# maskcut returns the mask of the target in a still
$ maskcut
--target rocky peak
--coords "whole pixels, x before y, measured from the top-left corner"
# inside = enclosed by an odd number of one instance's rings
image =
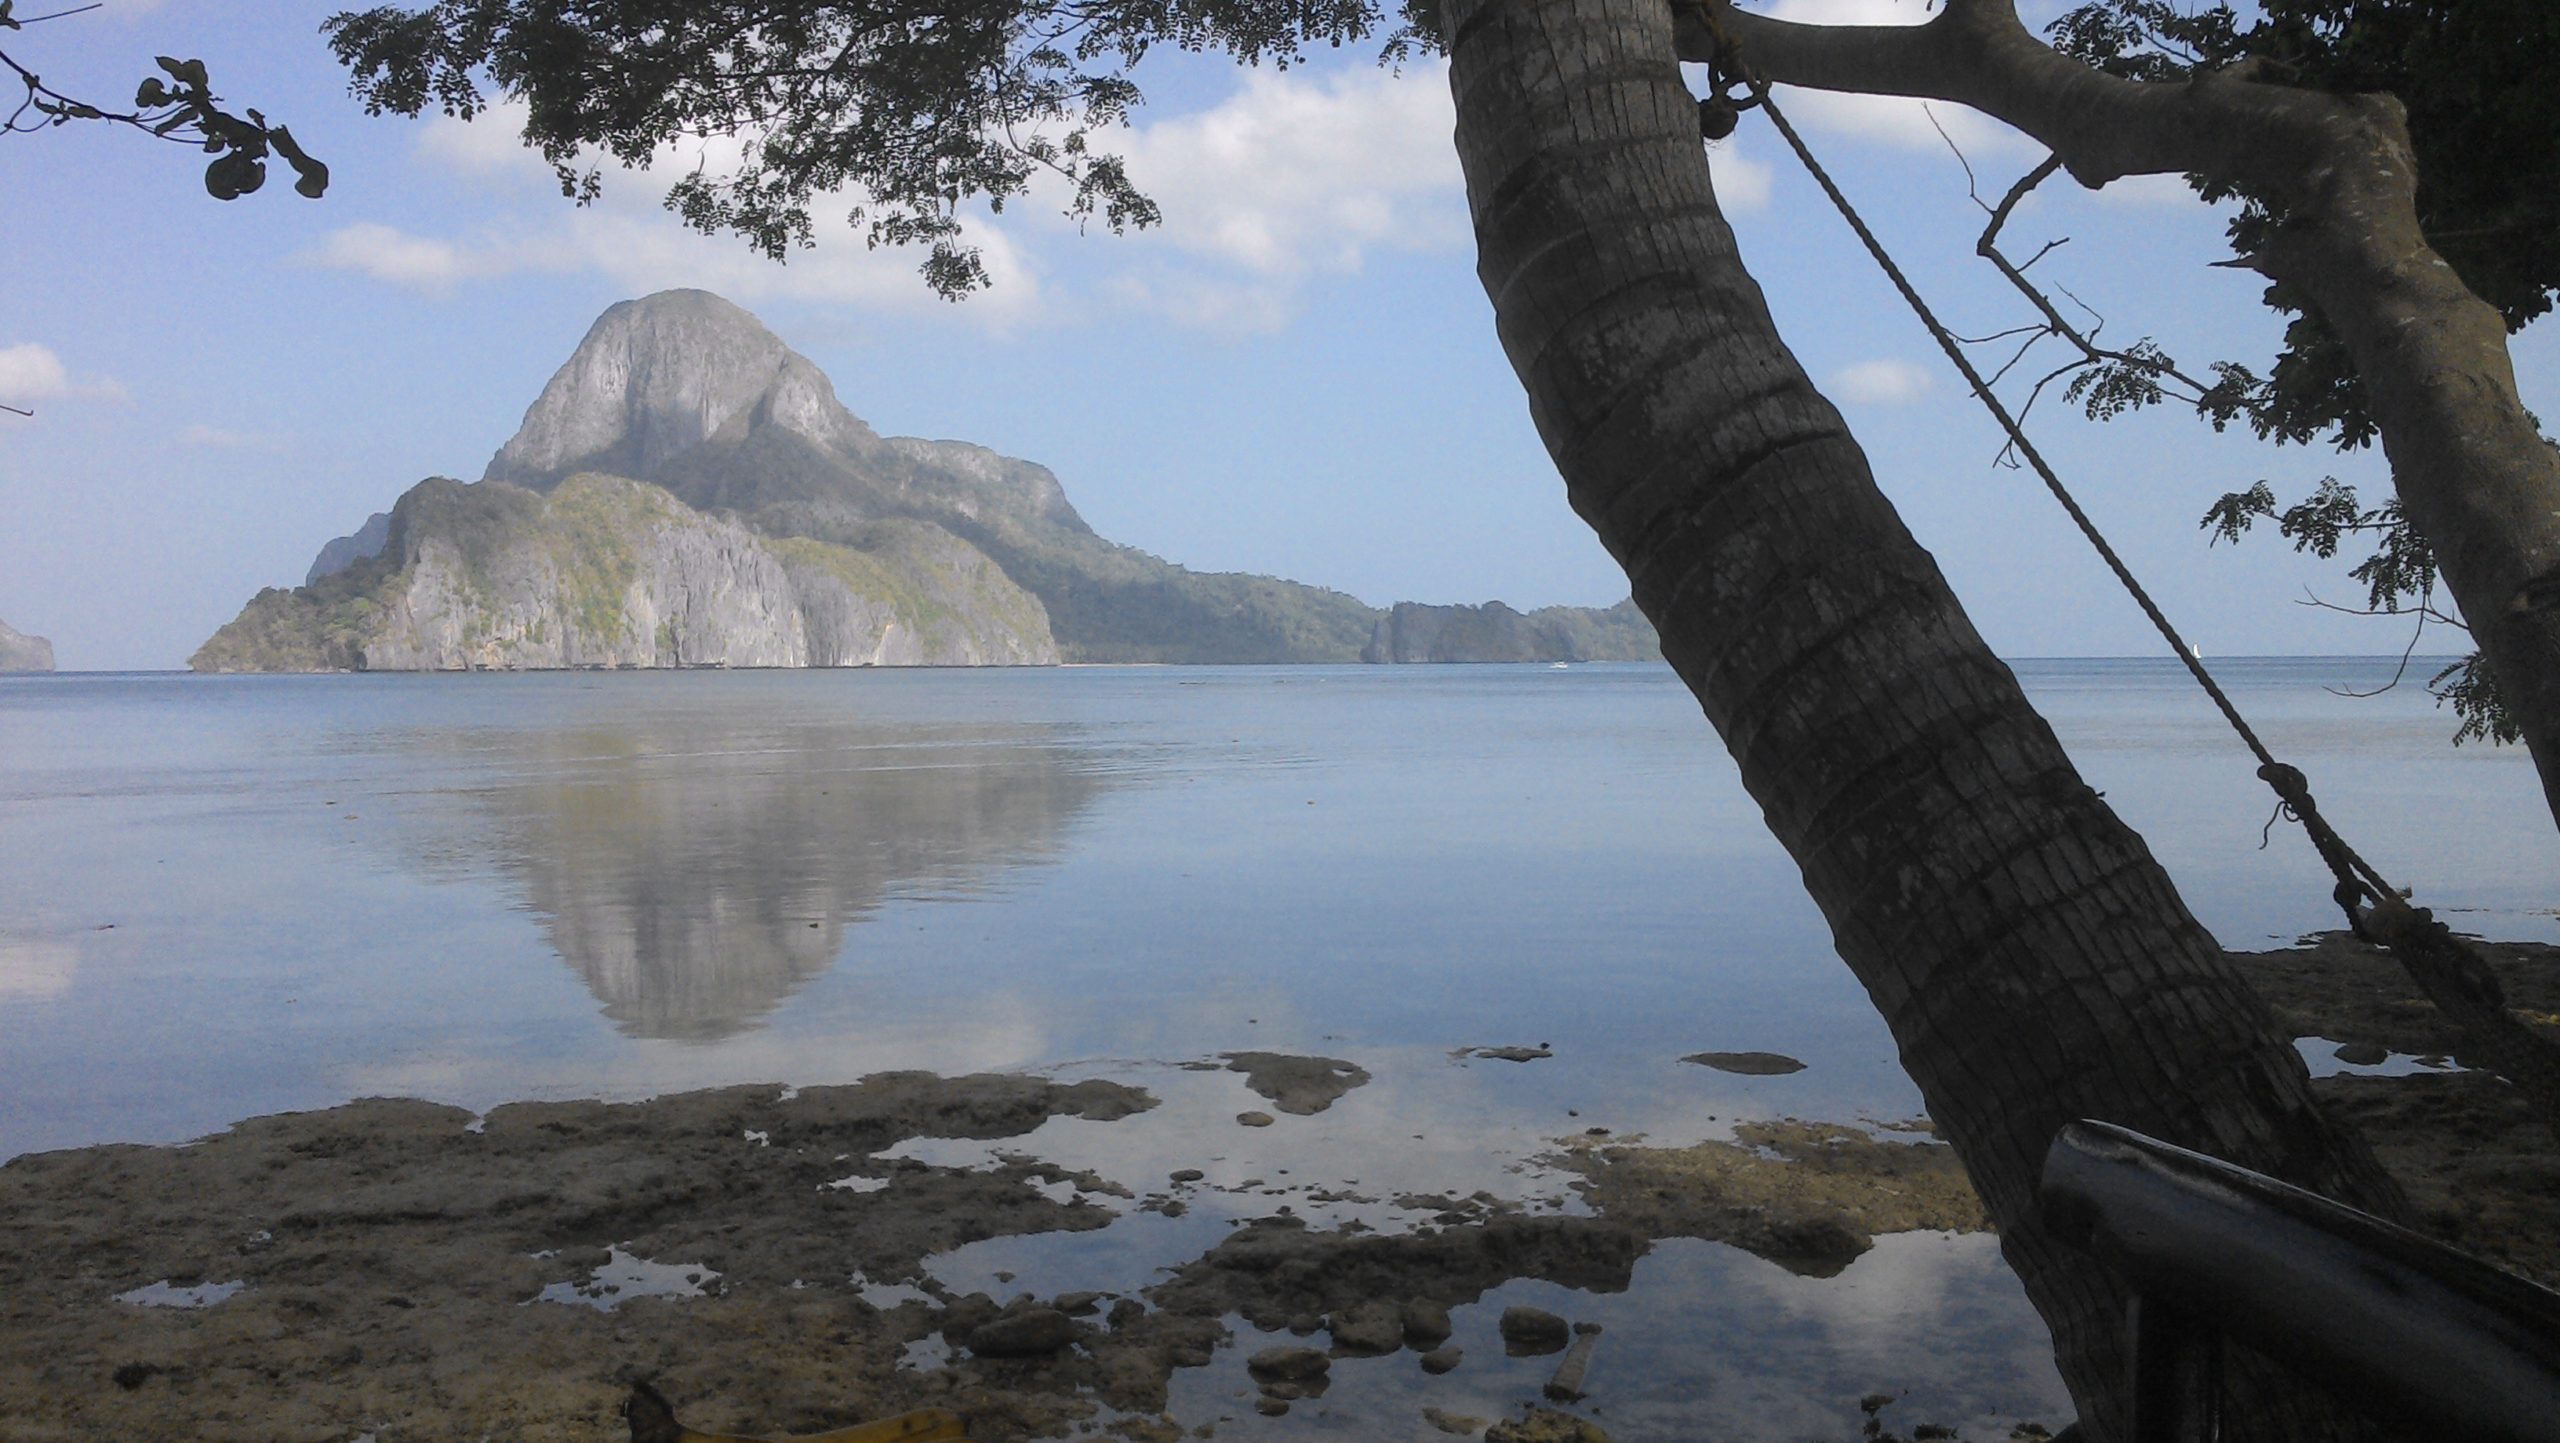
[[[307,571],[303,585],[308,586],[381,553],[388,543],[391,515],[387,512],[374,512],[355,533],[335,538],[325,544]]]
[[[52,644],[45,638],[16,632],[5,622],[0,622],[0,672],[49,672],[55,668]]]
[[[581,470],[654,478],[670,462],[714,439],[738,439],[767,426],[789,431],[827,451],[851,457],[878,444],[873,431],[838,401],[826,376],[745,310],[707,291],[671,290],[614,305],[605,312],[530,407],[518,432],[494,457],[483,477],[543,488]]]

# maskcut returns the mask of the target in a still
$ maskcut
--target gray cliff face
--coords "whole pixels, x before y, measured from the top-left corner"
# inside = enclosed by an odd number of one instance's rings
[[[1054,664],[1058,656],[1043,607],[971,546],[923,522],[884,523],[841,545],[761,537],[734,522],[695,513],[659,487],[583,473],[541,495],[501,482],[423,481],[399,501],[383,554],[300,590],[263,592],[190,661],[197,670],[396,670]]]
[[[1080,535],[1092,535],[1089,527],[1067,501],[1062,485],[1048,468],[967,442],[894,437],[886,441],[886,449],[907,464],[899,483],[911,498],[933,497],[970,521],[1038,520]]]
[[[354,533],[331,540],[322,547],[306,574],[303,585],[308,586],[323,578],[345,570],[358,562],[379,555],[388,543],[391,518],[389,512],[376,512]]]
[[[878,522],[861,533],[858,550],[792,539],[765,543],[779,556],[791,581],[810,647],[810,665],[1055,665],[1059,659],[1044,607],[978,549],[928,522]]]
[[[1478,606],[1439,606],[1417,603],[1398,603],[1380,618],[1362,660],[1374,663],[1506,662],[1575,659],[1570,657],[1544,658],[1527,617],[1498,601]]]
[[[541,489],[580,471],[599,471],[654,480],[676,459],[716,440],[737,440],[766,427],[786,431],[831,454],[854,457],[877,446],[877,436],[838,402],[827,378],[746,312],[708,292],[676,289],[608,308],[527,412],[520,429],[493,458],[483,477]]]
[[[742,309],[708,292],[678,289],[618,304],[604,314],[530,408],[519,431],[494,457],[483,477],[542,489],[582,470],[628,476],[665,486],[692,506],[832,525],[906,514],[932,520],[1035,522],[1086,532],[1055,477],[1044,468],[962,442],[881,438],[841,403],[825,375]],[[813,528],[786,524],[758,529],[801,533]]]
[[[505,539],[476,557],[448,536],[427,532],[411,548],[406,587],[363,652],[363,666],[377,670],[620,667],[1053,664],[1057,657],[1038,603],[1010,586],[985,558],[946,534],[901,536],[925,553],[848,553],[839,548],[770,543],[734,523],[692,513],[656,487],[583,475],[552,493],[553,526]],[[936,611],[957,612],[977,625],[947,623]]]
[[[571,575],[565,559],[540,542],[504,546],[476,565],[453,540],[429,535],[414,548],[406,588],[362,653],[369,670],[428,670],[686,666],[794,667],[811,665],[809,642],[788,576],[778,562],[739,527],[705,520],[694,525],[652,525],[637,540],[627,581],[617,590],[585,595],[596,579]]]
[[[1477,606],[1398,603],[1379,619],[1361,659],[1373,663],[1499,663],[1660,659],[1659,641],[1650,625],[1629,600],[1607,609],[1548,607],[1525,615],[1498,601]]]
[[[56,667],[52,645],[46,638],[21,633],[0,621],[0,672],[51,672]]]

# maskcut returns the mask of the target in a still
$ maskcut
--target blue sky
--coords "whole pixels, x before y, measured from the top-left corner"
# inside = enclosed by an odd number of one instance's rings
[[[1268,571],[1388,601],[1610,604],[1626,585],[1561,497],[1475,282],[1440,70],[1383,71],[1350,53],[1279,75],[1174,55],[1140,69],[1151,99],[1123,147],[1167,222],[1143,237],[1084,234],[1035,203],[980,226],[998,287],[957,307],[930,297],[903,254],[867,251],[841,224],[785,267],[688,231],[659,211],[654,177],[610,175],[599,207],[573,209],[498,114],[473,125],[365,118],[316,34],[330,4],[122,3],[6,36],[4,47],[66,92],[121,101],[161,52],[206,59],[219,92],[283,122],[334,171],[329,196],[309,203],[280,185],[229,205],[204,197],[188,151],[97,125],[0,139],[0,396],[38,415],[0,418],[0,620],[53,639],[65,669],[172,668],[260,587],[298,582],[314,550],[431,473],[475,478],[598,311],[668,285],[703,285],[745,305],[830,373],[844,402],[883,432],[974,440],[1049,465],[1100,532],[1198,568]],[[1783,330],[1870,450],[1880,477],[2004,655],[2126,655],[2157,644],[2028,476],[1993,466],[1998,436],[1763,123],[1752,120],[1714,155],[1721,190]],[[2168,413],[2096,426],[2049,401],[2032,422],[2046,448],[2209,654],[2397,651],[2406,633],[2297,605],[2306,592],[2353,601],[2343,565],[2296,561],[2272,542],[2208,550],[2194,522],[2211,498],[2265,476],[2289,495],[2332,473],[2381,491],[2375,458],[2269,448]],[[2104,315],[2110,340],[2153,334],[2195,369],[2219,357],[2264,362],[2277,330],[2248,275],[2218,268],[2220,220],[2173,182],[2151,179],[2092,194],[2055,182],[2015,223],[2020,247],[2070,237],[2040,268]],[[1982,223],[1957,162],[1916,104],[1781,93],[1795,118],[1957,328],[1982,334],[2026,316],[1971,248]],[[1992,194],[2040,157],[2023,139],[1940,107]],[[2560,412],[2560,353],[2546,324],[2518,339],[2527,404]],[[1920,18],[1918,0],[1775,0],[1796,19]]]

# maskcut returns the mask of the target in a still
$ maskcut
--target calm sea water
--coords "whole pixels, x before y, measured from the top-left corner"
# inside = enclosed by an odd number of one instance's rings
[[[1593,1120],[1676,1143],[1757,1115],[1894,1121],[1918,1110],[1893,1050],[1694,704],[1665,668],[1633,665],[306,677],[68,676],[0,679],[0,1152],[195,1137],[246,1116],[389,1092],[480,1106],[518,1097],[625,1096],[740,1081],[833,1082],[889,1068],[1033,1069],[1142,1078],[1169,1098],[1155,1137],[1186,1117],[1210,1127],[1251,1101],[1238,1080],[1170,1066],[1235,1048],[1304,1051],[1357,1059],[1379,1078],[1321,1117],[1267,1130],[1220,1162],[1397,1188],[1534,1190],[1545,1140]],[[2327,812],[2381,868],[2470,931],[2553,940],[2560,844],[2521,753],[2445,745],[2451,722],[2414,686],[2360,701],[2391,663],[2301,658],[2216,665],[2276,749],[2307,769]],[[2271,805],[2238,747],[2172,661],[2062,661],[2018,668],[2088,776],[2145,836],[2228,946],[2261,946],[2335,924],[2323,871],[2296,832],[2258,844]],[[1952,1317],[1972,1317],[1981,1376],[1951,1380],[1949,1410],[2025,1417],[2059,1397],[2032,1321],[1983,1239],[1894,1245],[1820,1286],[1704,1244],[1664,1249],[1630,1309],[1750,1306],[1797,1320],[1753,1335],[1795,1363],[1733,1359],[1720,1397],[1766,1424],[1778,1398],[1878,1382],[1839,1360],[1940,1340]],[[997,1248],[948,1268],[1146,1268],[1189,1241],[1114,1227],[1058,1252]],[[1732,1078],[1676,1061],[1707,1049],[1783,1051],[1812,1065],[1790,1078]],[[1080,1162],[1152,1167],[1119,1130],[1083,1127],[1043,1141]],[[1528,1064],[1453,1061],[1452,1048],[1551,1043],[1555,1057]]]

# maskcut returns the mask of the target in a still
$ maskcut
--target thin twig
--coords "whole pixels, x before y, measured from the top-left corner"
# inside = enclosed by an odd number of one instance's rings
[[[2424,615],[2436,623],[2467,631],[2469,627],[2459,619],[2433,607],[2427,598],[2432,592],[2423,593],[2419,603],[2411,606],[2353,607],[2325,601],[2308,592],[2306,587],[2306,597],[2296,600],[2294,604],[2341,614],[2363,617]]]
[[[2432,610],[2422,602],[2415,627],[2391,678],[2379,687],[2362,691],[2348,687],[2323,687],[2332,694],[2344,697],[2361,699],[2379,695],[2397,687],[2404,678],[2410,661],[2427,626]]]

